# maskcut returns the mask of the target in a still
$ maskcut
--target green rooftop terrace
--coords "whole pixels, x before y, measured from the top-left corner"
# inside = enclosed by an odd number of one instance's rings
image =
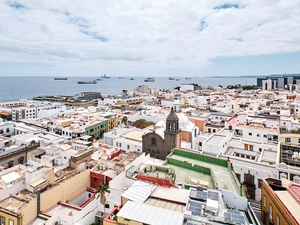
[[[245,196],[245,191],[243,186],[241,186],[235,177],[234,172],[230,169],[230,165],[228,161],[192,152],[192,151],[177,149],[173,149],[172,153],[167,157],[165,165],[171,167],[175,170],[176,178],[176,183],[183,183],[187,188],[191,185],[195,186],[195,181],[198,181],[198,185],[210,188],[224,189],[229,190],[240,196]]]

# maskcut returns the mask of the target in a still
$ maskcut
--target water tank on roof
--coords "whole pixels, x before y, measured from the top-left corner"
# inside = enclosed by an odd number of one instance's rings
[[[107,169],[106,165],[103,164],[103,170],[106,170]]]
[[[151,165],[147,165],[146,168],[147,173],[148,172],[151,171]]]
[[[152,171],[155,171],[156,169],[156,165],[152,165]]]
[[[101,163],[99,166],[100,171],[101,170],[103,170],[103,165]]]

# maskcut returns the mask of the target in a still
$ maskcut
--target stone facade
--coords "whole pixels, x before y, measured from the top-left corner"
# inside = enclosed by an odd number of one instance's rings
[[[164,138],[163,138],[158,134],[154,131],[150,133],[145,134],[142,138],[142,142],[143,150],[141,150],[147,154],[150,154],[150,156],[158,159],[165,160],[168,154],[169,155],[170,154],[173,148],[180,148],[181,138],[181,131],[179,128],[179,120],[172,107],[170,114],[167,116],[166,123],[166,128],[164,132]]]

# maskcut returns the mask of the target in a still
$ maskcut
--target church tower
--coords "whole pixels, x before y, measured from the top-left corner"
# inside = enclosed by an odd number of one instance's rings
[[[179,119],[174,110],[172,106],[171,111],[171,112],[170,112],[166,119],[166,128],[164,132],[165,150],[167,155],[170,153],[173,148],[180,148],[181,142],[181,131],[179,128]],[[179,109],[175,107],[174,107],[177,111]]]

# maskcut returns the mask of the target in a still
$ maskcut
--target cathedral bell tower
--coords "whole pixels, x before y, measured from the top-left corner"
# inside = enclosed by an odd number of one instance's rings
[[[167,150],[169,154],[173,148],[180,148],[181,140],[181,131],[179,128],[179,119],[174,110],[172,106],[171,111],[171,112],[170,112],[166,119],[166,128],[164,132],[164,138],[166,150]]]

